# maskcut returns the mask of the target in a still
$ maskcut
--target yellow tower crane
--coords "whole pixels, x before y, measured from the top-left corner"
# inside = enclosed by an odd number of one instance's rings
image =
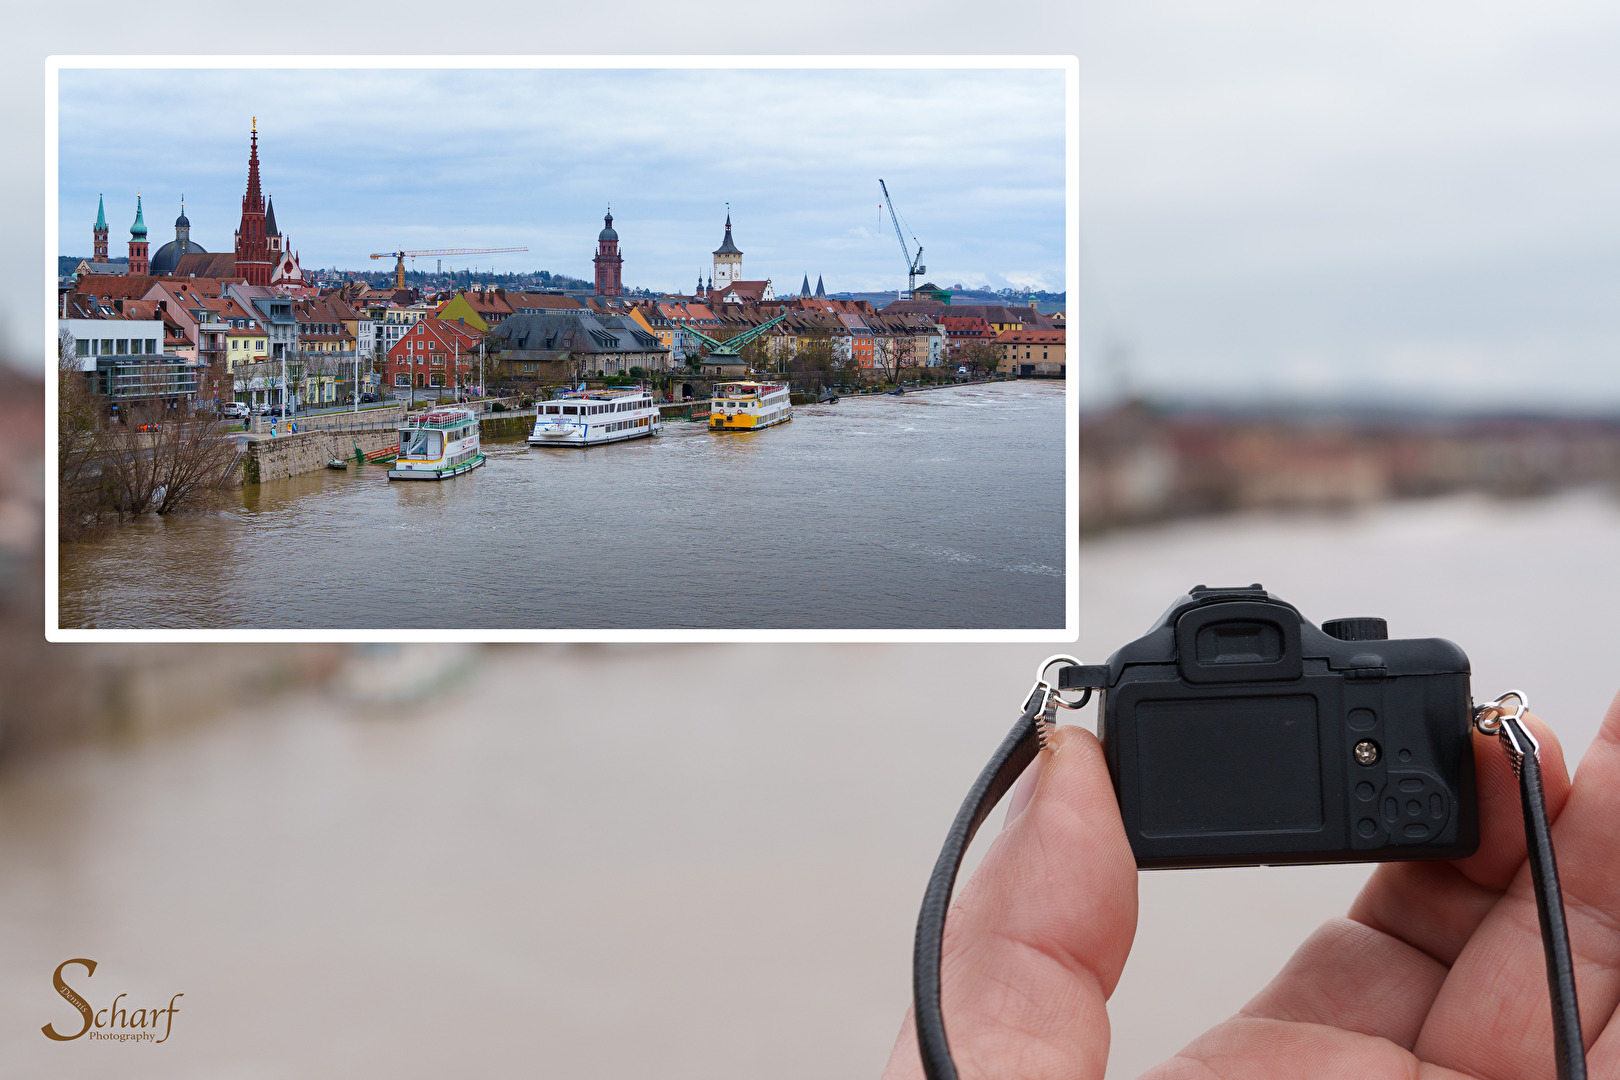
[[[408,257],[465,255],[516,252],[527,252],[527,247],[501,247],[495,248],[470,249],[466,248],[449,249],[401,250],[371,254],[370,258],[375,259],[392,257],[396,259],[395,284],[396,290],[405,288],[405,270],[404,259]]]

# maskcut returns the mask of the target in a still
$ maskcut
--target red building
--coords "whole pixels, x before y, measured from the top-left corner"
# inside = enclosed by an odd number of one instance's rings
[[[939,321],[945,330],[947,351],[954,353],[969,343],[976,340],[989,341],[995,337],[995,333],[984,318],[976,316],[944,316]]]
[[[618,236],[612,225],[613,219],[610,210],[605,216],[605,226],[599,235],[598,251],[595,257],[595,296],[623,296],[621,279],[622,261],[618,249]]]
[[[385,381],[388,386],[398,388],[456,387],[472,385],[477,380],[480,334],[460,323],[429,316],[419,321],[387,352]]]
[[[244,195],[241,220],[235,238],[235,272],[250,286],[270,286],[272,263],[266,242],[265,205],[261,192],[256,140],[256,116],[253,122],[247,187]]]

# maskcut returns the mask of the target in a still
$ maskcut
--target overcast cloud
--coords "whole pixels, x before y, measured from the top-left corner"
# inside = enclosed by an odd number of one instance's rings
[[[98,192],[106,194],[113,255],[124,253],[139,187],[153,249],[170,239],[182,192],[194,239],[210,251],[230,251],[245,182],[250,116],[258,116],[262,177],[279,222],[308,267],[390,268],[367,254],[396,248],[528,246],[529,253],[446,259],[447,266],[562,272],[588,279],[604,209],[611,202],[628,286],[689,291],[721,241],[728,200],[746,275],[797,291],[803,275],[824,276],[828,290],[890,290],[906,284],[899,246],[880,204],[880,175],[924,249],[930,280],[1064,289],[1064,73],[1049,70],[171,70],[64,70],[61,74],[59,222],[62,254],[88,254]]]
[[[1620,11],[1604,4],[1384,3],[1333,5],[1159,3],[1103,6],[1089,14],[1081,46],[1081,358],[1087,391],[1112,390],[1122,366],[1130,386],[1163,394],[1241,398],[1396,398],[1435,404],[1620,405],[1620,67]]]

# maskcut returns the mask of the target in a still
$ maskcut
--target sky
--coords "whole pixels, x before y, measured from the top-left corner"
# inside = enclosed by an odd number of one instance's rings
[[[477,53],[518,46],[555,53],[1071,53],[1078,56],[1079,277],[1068,288],[1082,401],[1096,403],[1124,391],[1238,401],[1367,399],[1457,407],[1620,408],[1620,189],[1620,10],[1597,0],[1387,2],[1307,6],[1276,0],[1143,0],[1133,5],[1045,0],[997,19],[964,0],[943,0],[922,20],[911,7],[828,0],[809,18],[801,5],[767,2],[723,26],[676,5],[623,0],[610,27],[585,5],[550,8],[492,0],[481,20],[446,20],[425,6],[378,37],[369,11],[323,8],[321,31],[224,9],[186,27],[183,46],[192,53],[301,52]],[[961,135],[960,110],[910,109],[827,84],[823,91],[754,101],[697,90],[641,106],[638,121],[673,139],[651,188],[675,208],[641,206],[623,179],[646,163],[632,155],[611,181],[559,194],[551,207],[461,206],[445,218],[410,201],[416,170],[387,176],[380,195],[354,218],[320,219],[322,199],[296,192],[294,149],[303,123],[260,100],[235,99],[226,72],[212,72],[192,101],[142,127],[149,148],[81,187],[111,194],[115,242],[125,237],[134,186],[160,195],[147,221],[162,238],[183,180],[198,239],[211,248],[230,238],[241,190],[246,116],[261,113],[268,185],[307,263],[414,242],[477,247],[529,243],[531,266],[584,274],[604,203],[613,199],[630,282],[686,289],[719,241],[726,200],[734,205],[745,268],[783,281],[824,272],[831,287],[862,288],[859,250],[882,286],[902,284],[899,245],[878,226],[876,177],[889,179],[937,283],[1042,269],[1025,251],[981,257],[948,247],[980,221],[1015,213],[1002,190],[1027,180],[1016,165],[945,191],[936,174],[976,164],[964,150],[943,169],[892,160],[835,130],[816,159],[776,170],[770,151],[688,194],[684,176],[704,168],[693,126],[718,108],[733,138],[782,123],[815,130],[833,103],[854,101],[847,128],[921,139],[943,113],[950,138]],[[15,61],[0,69],[0,192],[9,246],[23,257],[0,261],[0,349],[22,359],[45,349],[42,224],[26,210],[43,204],[43,57],[106,48],[160,54],[177,48],[172,25],[128,18],[111,0],[88,0],[76,8],[25,7],[8,26]],[[337,187],[367,184],[362,159],[424,132],[459,132],[479,114],[438,100],[411,102],[406,121],[386,123],[386,101],[317,94],[322,112],[344,119],[315,149],[355,172]],[[585,141],[610,142],[625,110],[584,109]],[[61,208],[64,237],[85,244],[94,200]],[[800,220],[766,209],[774,198],[797,214],[824,213],[812,239],[781,234]],[[563,111],[526,96],[514,122],[531,130]],[[118,23],[117,44],[86,37],[80,26]],[[160,192],[157,170],[172,158],[181,173]],[[781,174],[807,198],[780,198]],[[1016,125],[1025,114],[1008,106],[995,123]],[[102,106],[122,107],[123,80]]]
[[[1080,272],[1076,288],[1083,390],[1092,398],[1128,390],[1167,397],[1237,400],[1392,401],[1438,407],[1616,408],[1620,401],[1620,128],[1620,9],[1595,2],[1311,5],[1242,1],[1225,4],[1162,2],[1092,7],[1080,43]]]
[[[62,254],[89,254],[98,195],[106,193],[112,254],[124,254],[139,188],[153,251],[172,238],[182,193],[193,240],[211,251],[231,251],[245,186],[251,118],[257,116],[262,184],[304,267],[392,269],[393,260],[371,260],[369,253],[405,249],[527,246],[526,253],[445,258],[445,267],[561,272],[589,280],[603,215],[611,204],[628,287],[689,292],[722,241],[728,202],[746,279],[770,278],[780,292],[823,277],[829,291],[895,290],[906,284],[905,265],[877,183],[886,180],[913,246],[920,240],[930,280],[945,284],[1065,288],[1065,73],[1059,69],[540,70],[409,69],[65,70],[61,73],[59,220]]]

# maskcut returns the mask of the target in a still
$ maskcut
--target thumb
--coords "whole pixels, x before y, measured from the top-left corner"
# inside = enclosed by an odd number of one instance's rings
[[[942,1004],[952,1053],[962,1080],[1014,1076],[1027,1080],[1102,1080],[1107,1062],[1109,1035],[1105,1006],[1118,981],[1135,933],[1137,910],[1136,870],[1099,743],[1082,727],[1062,727],[1029,768],[1038,772],[1027,806],[1010,819],[957,899],[947,919],[942,967]],[[885,1080],[912,1080],[922,1075],[913,1019],[909,1013],[884,1074]]]

